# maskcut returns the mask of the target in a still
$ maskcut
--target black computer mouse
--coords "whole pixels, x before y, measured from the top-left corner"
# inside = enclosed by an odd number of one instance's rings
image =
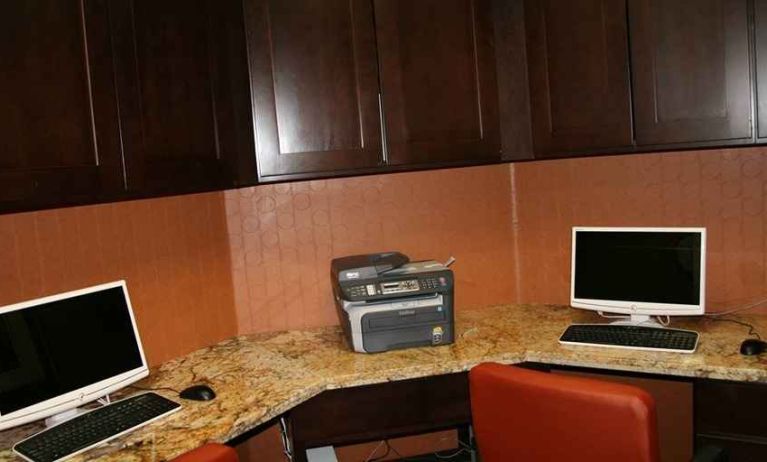
[[[205,385],[195,385],[187,388],[181,391],[179,395],[182,399],[201,401],[208,401],[214,399],[216,396],[215,392],[209,386]]]
[[[757,355],[763,353],[767,348],[767,342],[755,339],[747,339],[742,342],[740,349],[740,353],[743,355]]]

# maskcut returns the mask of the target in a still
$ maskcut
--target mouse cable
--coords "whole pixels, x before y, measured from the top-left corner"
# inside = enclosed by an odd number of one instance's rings
[[[721,312],[707,313],[703,316],[714,318],[723,316],[751,309],[756,308],[767,303],[767,298],[765,298],[739,307],[728,310]]]
[[[128,385],[128,388],[132,388],[143,391],[171,391],[177,394],[180,394],[180,392],[172,388],[168,387],[142,387],[134,385]]]
[[[721,321],[734,323],[743,326],[749,328],[748,336],[754,336],[761,341],[762,339],[758,332],[756,330],[754,326],[746,322],[741,321],[733,319],[720,317],[711,317],[710,319],[713,321]]]

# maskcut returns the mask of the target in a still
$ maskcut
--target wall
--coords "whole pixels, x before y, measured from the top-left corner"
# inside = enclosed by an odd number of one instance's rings
[[[241,333],[338,324],[332,298],[329,274],[330,259],[341,256],[391,250],[400,250],[414,259],[445,259],[455,255],[456,305],[459,309],[511,302],[514,298],[514,262],[512,256],[510,178],[508,165],[493,166],[267,185],[225,192],[227,216],[238,325]]]
[[[329,261],[334,256],[397,249],[416,259],[456,257],[457,306],[462,309],[507,302],[568,303],[570,227],[576,225],[707,226],[709,231],[708,302],[715,310],[762,297],[767,291],[765,217],[767,186],[767,158],[765,148],[588,158],[269,185],[215,193],[0,216],[0,305],[126,277],[150,362],[156,364],[236,333],[337,324],[329,288]],[[266,445],[279,455],[279,442],[273,432],[249,443]],[[438,448],[445,436],[436,435],[428,441]],[[415,453],[426,439],[409,443]],[[350,454],[368,447],[348,448]]]
[[[767,148],[750,148],[620,156],[511,164],[514,188],[519,274],[518,298],[524,302],[568,304],[571,226],[589,226],[707,226],[707,309],[717,310],[764,298],[767,293],[767,233],[767,213]]]
[[[153,365],[236,334],[236,329],[223,197],[221,193],[206,194],[62,209],[0,216],[0,305],[7,304],[120,279],[126,279],[148,360]]]

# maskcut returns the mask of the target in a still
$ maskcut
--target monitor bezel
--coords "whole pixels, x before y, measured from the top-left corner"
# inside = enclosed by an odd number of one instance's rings
[[[632,315],[665,316],[703,315],[705,311],[706,261],[706,227],[587,227],[579,226],[572,228],[570,303],[572,307],[601,312]],[[577,247],[576,238],[578,232],[637,232],[658,233],[669,232],[696,233],[701,235],[700,269],[700,291],[698,304],[685,304],[663,303],[637,301],[575,298],[575,267]]]
[[[122,288],[141,360],[141,366],[86,386],[48,399],[15,411],[5,414],[0,414],[0,431],[64,412],[96,400],[127,386],[147,376],[149,372],[141,338],[138,331],[134,313],[125,280],[112,282],[5,306],[0,308],[0,315],[15,311],[32,308],[49,303],[83,295],[116,288]]]

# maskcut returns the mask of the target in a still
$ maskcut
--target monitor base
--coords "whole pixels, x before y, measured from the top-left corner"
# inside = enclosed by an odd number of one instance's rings
[[[52,415],[45,419],[45,424],[46,428],[52,427],[67,421],[87,412],[88,410],[81,407],[77,407],[57,414]]]
[[[666,328],[664,326],[648,315],[631,315],[626,317],[610,323],[612,325],[620,325],[639,326],[659,328]]]
[[[87,403],[82,406],[67,410],[50,416],[45,419],[45,425],[47,429],[72,419],[82,414],[89,412],[92,408],[87,409],[84,407]],[[110,395],[107,395],[95,401],[102,406],[109,404],[111,402]]]

